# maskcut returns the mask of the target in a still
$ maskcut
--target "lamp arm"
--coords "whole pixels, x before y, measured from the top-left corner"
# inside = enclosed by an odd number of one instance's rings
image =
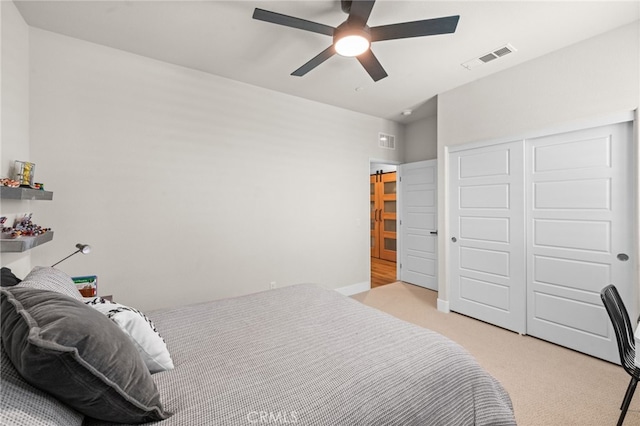
[[[57,262],[52,265],[51,266],[51,267],[55,267],[58,264],[69,258],[74,255],[80,252],[81,250],[82,249],[78,249],[78,250],[74,252],[66,257]]]

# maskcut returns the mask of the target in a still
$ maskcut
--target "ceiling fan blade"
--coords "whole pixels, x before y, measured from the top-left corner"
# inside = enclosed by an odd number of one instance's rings
[[[333,45],[332,45],[326,49],[312,59],[296,70],[290,75],[297,76],[302,76],[304,75],[331,57],[336,53]]]
[[[371,37],[371,42],[396,39],[416,37],[443,34],[451,33],[455,32],[460,16],[456,15],[452,16],[425,20],[401,23],[374,27],[370,29]]]
[[[353,0],[351,3],[350,10],[348,18],[348,22],[360,26],[366,25],[370,15],[375,2],[375,0]]]
[[[332,36],[335,28],[330,26],[290,16],[257,8],[253,12],[253,19],[255,19],[267,22],[317,33]]]
[[[370,49],[364,53],[356,57],[374,81],[375,82],[384,78],[388,75],[378,60]]]

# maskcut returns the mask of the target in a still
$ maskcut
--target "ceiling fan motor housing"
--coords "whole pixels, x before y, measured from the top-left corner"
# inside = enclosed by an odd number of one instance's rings
[[[351,9],[352,0],[341,0],[341,8],[344,13],[349,14]]]
[[[346,36],[351,35],[356,35],[366,38],[370,43],[371,37],[370,29],[366,24],[364,27],[352,24],[348,21],[346,21],[341,24],[334,30],[333,39],[334,43],[338,40]]]

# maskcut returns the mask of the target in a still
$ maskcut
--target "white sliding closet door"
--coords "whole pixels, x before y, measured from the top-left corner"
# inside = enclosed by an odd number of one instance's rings
[[[449,156],[450,208],[450,265],[451,293],[450,304],[451,310],[524,334],[526,325],[525,254],[523,146],[522,141],[454,152]]]
[[[600,290],[609,284],[616,284],[634,324],[638,314],[635,268],[636,250],[635,201],[636,187],[633,172],[632,121],[514,142],[477,148],[456,147],[449,154],[450,209],[450,305],[453,310],[508,329],[527,334],[613,362],[619,362],[615,337],[610,321],[600,299]]]
[[[400,181],[399,186],[399,196],[401,209],[400,222],[401,244],[400,267],[400,280],[437,291],[437,164],[436,159],[400,165],[398,169]]]
[[[629,122],[534,139],[527,140],[527,192],[530,202],[527,221],[527,334],[614,362],[620,362],[615,339],[609,319],[600,299],[600,290],[608,284],[615,284],[624,299],[634,324],[637,317],[632,281],[633,261],[633,229],[632,215],[634,196],[630,170],[632,155],[631,151],[632,125]]]

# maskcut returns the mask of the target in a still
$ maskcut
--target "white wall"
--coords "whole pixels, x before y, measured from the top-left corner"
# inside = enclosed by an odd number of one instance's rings
[[[438,136],[440,145],[455,145],[473,141],[493,139],[509,135],[517,135],[581,118],[622,110],[630,111],[638,106],[638,49],[639,31],[637,22],[479,80],[452,90],[438,97]]]
[[[0,155],[0,177],[13,177],[13,165],[15,160],[30,161],[29,133],[29,28],[12,1],[0,1],[1,42],[0,77],[1,108]],[[23,277],[30,270],[30,252],[24,253],[0,253],[0,264],[9,268],[17,275]],[[2,200],[0,207],[1,216],[7,216],[7,225],[12,225],[16,214],[24,213],[30,211],[30,202],[23,202],[11,200]]]
[[[437,158],[437,116],[433,115],[414,122],[411,122],[405,125],[404,156],[403,162],[413,162],[429,160]]]
[[[445,153],[447,147],[477,141],[525,137],[536,132],[568,123],[636,109],[640,103],[640,22],[623,27],[438,95],[438,108],[439,232],[439,299],[448,300],[448,260],[445,243],[449,237],[447,220],[448,186],[447,177],[448,173]]]
[[[36,29],[30,31],[31,90],[30,95],[31,153],[37,165],[37,175],[54,194],[54,203],[37,205],[37,214],[56,231],[54,240],[32,255],[34,264],[49,264],[71,252],[76,242],[90,243],[95,249],[89,256],[77,255],[59,266],[72,275],[95,273],[99,276],[99,292],[144,309],[230,296],[268,289],[271,280],[282,286],[311,281],[331,289],[369,281],[369,158],[400,161],[403,149],[392,151],[377,148],[378,132],[397,134],[402,130],[397,123],[328,106]]]

